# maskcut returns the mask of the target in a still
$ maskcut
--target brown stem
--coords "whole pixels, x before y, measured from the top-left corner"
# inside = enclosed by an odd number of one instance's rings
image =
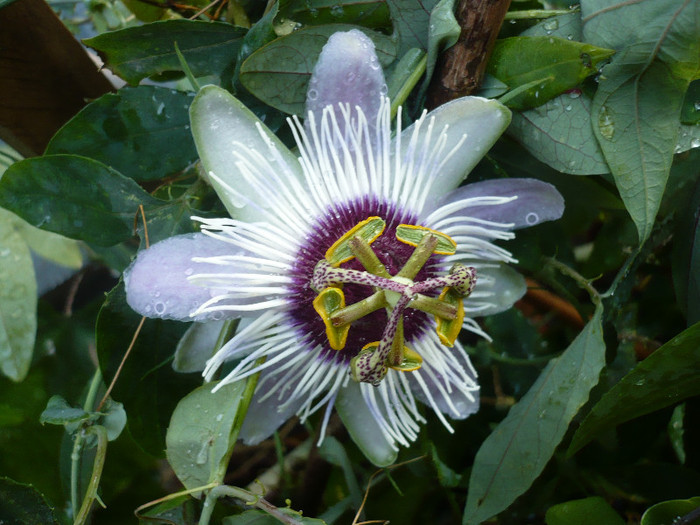
[[[478,90],[485,72],[487,63],[511,0],[458,0],[455,14],[461,29],[461,34],[456,44],[445,52],[439,59],[428,94],[427,105],[431,109],[459,97],[472,94]]]

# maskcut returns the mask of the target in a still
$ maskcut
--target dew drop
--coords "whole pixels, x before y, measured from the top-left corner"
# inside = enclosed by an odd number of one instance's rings
[[[528,225],[533,225],[539,222],[539,217],[537,213],[531,212],[526,215],[526,216],[525,220]]]
[[[548,31],[552,31],[558,29],[559,25],[558,20],[554,19],[550,19],[543,24],[543,27]]]
[[[215,419],[216,419],[217,423],[218,422],[222,421],[223,417],[223,414],[221,413],[217,415]]]
[[[186,276],[191,276],[194,272],[195,271],[191,268],[187,268],[184,273],[185,273]]]
[[[696,101],[694,104],[694,108],[696,111],[700,111],[700,101]]]
[[[198,465],[202,465],[206,463],[208,459],[209,444],[208,442],[204,442],[198,454],[197,455],[195,460]]]
[[[569,97],[573,99],[576,99],[580,97],[581,95],[581,91],[576,89],[569,91],[568,93]]]
[[[165,303],[161,301],[157,301],[154,306],[155,312],[156,314],[161,315],[165,313],[166,307]]]
[[[564,107],[565,111],[570,111],[572,110],[572,106],[571,105],[567,105]]]
[[[696,148],[700,147],[700,138],[695,138],[691,140],[690,144],[692,148]]]
[[[308,101],[309,100],[313,101],[316,100],[318,98],[318,94],[317,90],[313,89],[310,89],[307,94]]]

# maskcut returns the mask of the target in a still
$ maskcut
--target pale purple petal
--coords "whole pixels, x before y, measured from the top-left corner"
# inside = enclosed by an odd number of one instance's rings
[[[512,229],[517,229],[536,225],[544,222],[558,219],[562,216],[564,209],[564,200],[560,193],[550,184],[534,179],[505,178],[489,180],[466,185],[455,190],[446,196],[438,207],[464,200],[486,197],[518,197],[510,202],[495,205],[491,204],[478,205],[470,204],[465,204],[465,208],[449,215],[463,215],[478,219],[500,223],[513,224]]]
[[[341,388],[335,403],[336,409],[344,424],[353,440],[371,462],[380,467],[390,465],[396,460],[397,452],[393,443],[389,443],[383,435],[380,427],[362,395],[361,390],[362,385],[351,381],[345,388]],[[365,384],[364,387],[375,388]]]
[[[231,255],[235,249],[231,245],[200,233],[194,233],[172,237],[162,241],[139,253],[136,259],[124,273],[124,278],[128,305],[143,316],[184,321],[204,321],[214,319],[214,314],[203,314],[193,318],[189,315],[205,302],[213,297],[210,289],[190,283],[187,277],[201,273],[220,273],[224,267],[210,263],[194,262],[192,257],[205,257],[225,255]],[[216,311],[216,319],[221,319],[224,314]]]
[[[507,310],[526,293],[527,287],[524,277],[506,264],[499,264],[495,267],[491,265],[477,269],[477,282],[473,294],[465,301],[465,307],[470,317],[481,317],[496,314]]]
[[[374,129],[382,98],[388,92],[382,69],[376,54],[373,41],[358,29],[348,31],[334,33],[323,48],[310,80],[306,103],[306,117],[309,111],[314,113],[316,126],[318,124],[324,108],[329,105],[333,107],[336,114],[336,119],[341,128],[341,135],[345,134],[341,127],[345,124],[345,119],[341,118],[338,104],[348,104],[353,115],[357,115],[354,108],[359,107],[366,117],[370,130]],[[308,118],[305,124],[308,131],[311,125]]]
[[[401,135],[401,149],[402,163],[406,166],[410,165],[419,166],[424,165],[426,158],[437,158],[441,163],[426,199],[426,209],[431,210],[443,196],[456,188],[487,152],[506,129],[511,119],[511,111],[497,101],[478,97],[463,97],[444,104],[431,112],[404,130]],[[439,135],[445,132],[441,151],[437,151]]]
[[[477,412],[479,408],[479,390],[470,391],[471,398],[458,388],[452,387],[451,392],[447,392],[445,378],[432,368],[428,374],[429,363],[424,362],[420,373],[433,401],[439,410],[450,418],[461,420]],[[454,371],[457,376],[466,375],[476,384],[476,375],[465,351],[459,345],[449,350],[455,358],[462,370]],[[412,373],[407,375],[412,391],[416,398],[428,406],[432,406],[423,389]]]
[[[247,445],[255,445],[271,436],[282,424],[293,416],[301,407],[305,400],[302,396],[297,397],[292,403],[285,403],[286,399],[283,393],[293,391],[295,384],[285,385],[282,391],[282,399],[280,399],[280,392],[276,391],[266,399],[262,399],[275,384],[276,371],[263,371],[260,376],[258,386],[252,398],[247,414],[240,431],[239,438]]]

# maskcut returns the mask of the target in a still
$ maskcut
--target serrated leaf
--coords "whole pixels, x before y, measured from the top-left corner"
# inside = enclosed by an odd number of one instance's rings
[[[46,423],[60,425],[74,423],[91,418],[90,414],[81,408],[71,407],[68,403],[61,395],[54,395],[49,400],[46,408],[42,413],[39,419],[40,423],[44,424]]]
[[[132,85],[149,76],[169,71],[181,71],[181,66],[174,49],[175,41],[195,77],[221,73],[228,68],[232,68],[246,30],[227,23],[186,20],[181,19],[156,22],[105,33],[85,40],[85,44],[99,51],[105,60],[107,66]]]
[[[609,65],[604,68],[592,107],[593,128],[627,209],[637,227],[640,243],[647,239],[652,229],[668,177],[673,155],[678,139],[678,124],[683,100],[690,81],[696,77],[700,68],[700,40],[696,37],[700,24],[700,11],[692,0],[649,0],[611,4],[603,0],[586,0],[581,3],[585,37],[588,41],[620,50]]]
[[[672,500],[659,503],[647,509],[642,516],[640,525],[668,525],[678,522],[678,518],[690,513],[700,506],[700,496],[683,500]]]
[[[598,401],[576,432],[569,448],[569,454],[573,454],[601,433],[627,421],[677,403],[689,397],[700,394],[700,362],[697,357],[697,350],[700,345],[700,323],[696,323],[665,344],[640,363]]]
[[[507,85],[511,90],[522,89],[518,94],[508,95],[506,105],[515,109],[525,109],[535,107],[568,90],[575,88],[587,77],[597,72],[598,64],[613,55],[615,51],[554,36],[521,36],[508,38],[497,41],[487,68],[488,73]]]
[[[15,229],[16,217],[4,210],[0,209],[0,372],[14,381],[21,381],[26,377],[32,358],[37,326],[37,286],[30,251],[22,235]]]
[[[135,88],[125,88],[116,93],[106,94],[86,106],[54,135],[47,148],[46,154],[74,154],[95,159],[129,177],[139,181],[159,179],[183,170],[197,159],[197,154],[189,128],[189,106],[195,93],[186,93],[160,87],[148,86],[139,86]]]
[[[211,391],[217,384],[210,383],[197,388],[181,400],[173,412],[166,438],[166,455],[171,466],[180,480],[188,490],[211,483],[222,468],[220,464],[232,444],[231,439],[235,440],[237,436],[231,436],[231,432],[246,383],[242,380],[222,386],[216,393]]]
[[[596,496],[583,499],[570,501],[553,506],[548,509],[545,516],[546,525],[623,525],[626,523],[602,497]]]
[[[112,398],[122,403],[128,415],[128,427],[131,435],[144,450],[154,456],[162,456],[165,446],[166,431],[172,412],[180,399],[201,383],[201,376],[197,374],[180,374],[172,370],[170,363],[175,346],[187,328],[187,324],[174,321],[166,321],[158,319],[146,319],[112,392]],[[108,294],[98,316],[95,330],[97,353],[100,367],[106,382],[111,381],[132,339],[141,317],[130,309],[126,302],[123,284],[121,283]]]
[[[470,478],[468,496],[463,519],[463,524],[478,524],[504,510],[518,497],[526,491],[543,470],[566,432],[572,419],[587,400],[591,389],[597,384],[600,372],[605,363],[605,345],[603,338],[601,321],[603,308],[598,306],[593,317],[582,331],[561,356],[551,361],[528,392],[510,411],[506,417],[485,441],[476,455]]]
[[[0,205],[17,214],[32,225],[75,239],[83,240],[103,246],[116,244],[131,237],[134,221],[139,205],[156,205],[161,202],[154,199],[134,182],[98,161],[74,155],[51,155],[23,160],[12,165],[0,180]]]
[[[332,24],[321,26],[304,28],[277,39],[252,53],[241,66],[239,78],[242,84],[260,100],[282,111],[293,114],[303,114],[308,83],[315,64],[321,51],[331,34],[340,31],[347,31],[354,28],[361,30],[374,41],[379,62],[386,66],[396,58],[395,44],[389,37],[358,26],[343,24]]]
[[[48,504],[44,496],[30,485],[18,483],[7,478],[0,478],[0,515],[4,523],[11,524],[34,525],[57,525],[58,522],[55,517],[53,510]]]
[[[560,172],[578,175],[605,174],[610,171],[594,134],[590,119],[591,98],[579,91],[573,91],[568,94],[563,94],[534,109],[521,112],[514,112],[512,122],[507,132],[521,143],[534,157]]]

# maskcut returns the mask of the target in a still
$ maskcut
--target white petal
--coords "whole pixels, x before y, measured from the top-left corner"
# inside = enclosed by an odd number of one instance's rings
[[[464,97],[442,105],[403,131],[400,137],[400,153],[402,165],[424,166],[426,156],[435,155],[435,145],[440,144],[441,152],[432,162],[436,162],[433,179],[429,181],[430,186],[421,188],[421,192],[429,192],[425,202],[426,209],[433,209],[442,196],[456,188],[487,152],[505,130],[510,122],[511,114],[509,110],[497,101],[478,97]],[[443,163],[444,157],[450,157]]]
[[[212,184],[231,216],[250,221],[259,220],[265,216],[264,210],[267,205],[266,198],[258,194],[242,174],[238,166],[237,158],[248,159],[253,152],[263,155],[268,161],[270,167],[283,178],[301,178],[301,169],[296,158],[270,130],[248,109],[239,101],[225,90],[215,86],[206,86],[199,91],[190,108],[190,117],[194,139],[205,171],[210,177]]]

